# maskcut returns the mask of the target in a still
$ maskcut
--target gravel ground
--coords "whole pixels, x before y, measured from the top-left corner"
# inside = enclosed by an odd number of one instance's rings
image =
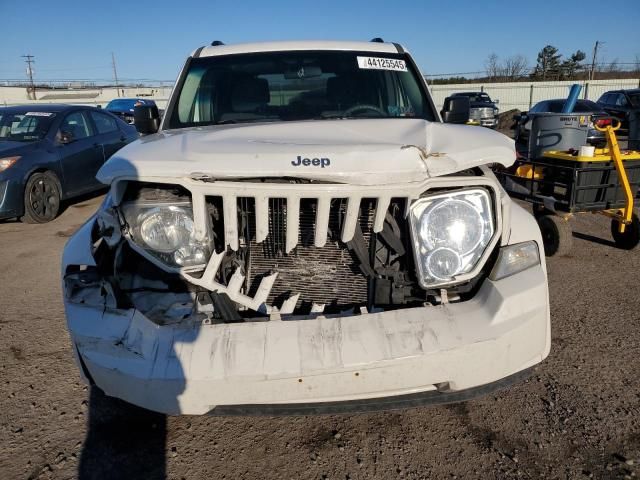
[[[0,448],[0,478],[285,478],[340,479],[379,478],[629,478],[640,475],[640,295],[640,252],[619,251],[611,245],[608,220],[601,216],[582,215],[573,222],[576,238],[572,257],[549,259],[553,338],[551,354],[528,381],[500,393],[462,404],[377,414],[266,418],[166,417],[142,411],[108,399],[82,385],[74,365],[64,319],[59,277],[59,258],[66,240],[97,207],[99,198],[71,205],[58,220],[46,225],[26,225],[14,222],[0,223]]]

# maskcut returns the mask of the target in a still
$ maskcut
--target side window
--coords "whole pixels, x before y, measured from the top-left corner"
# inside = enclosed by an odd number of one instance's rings
[[[92,136],[93,134],[86,117],[82,112],[74,112],[66,116],[59,130],[72,134],[74,140],[78,140]]]
[[[98,134],[104,134],[116,131],[118,130],[118,126],[115,119],[104,114],[97,112],[91,111],[90,114],[93,121],[96,127]]]
[[[624,94],[618,94],[615,104],[618,106],[624,107],[627,106],[627,102],[626,98]]]

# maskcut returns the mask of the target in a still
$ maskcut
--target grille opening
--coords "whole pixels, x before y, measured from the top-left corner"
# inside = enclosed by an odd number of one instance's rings
[[[263,277],[279,272],[266,301],[268,305],[280,308],[287,299],[296,294],[300,295],[293,314],[309,314],[314,303],[324,305],[323,313],[331,314],[357,310],[364,305],[370,308],[401,308],[425,302],[424,291],[419,288],[415,279],[407,221],[404,216],[407,200],[403,198],[392,198],[386,213],[383,232],[374,235],[373,226],[378,200],[374,198],[364,198],[359,201],[358,222],[353,240],[345,243],[340,240],[347,212],[348,198],[334,198],[330,200],[326,242],[322,247],[315,247],[316,222],[319,203],[317,199],[299,199],[298,242],[291,252],[286,253],[287,211],[287,198],[269,198],[266,203],[266,238],[260,244],[256,240],[256,199],[252,197],[236,197],[236,204],[239,247],[237,251],[227,249],[216,279],[225,286],[238,268],[245,277],[243,292],[250,297],[255,297]],[[222,197],[207,197],[207,206],[211,221],[212,234],[217,253],[227,248],[224,236],[224,206]],[[254,311],[241,311],[241,316],[255,317]],[[398,253],[398,242],[405,247]],[[396,239],[389,244],[389,234]]]
[[[357,258],[339,238],[342,224],[346,210],[346,199],[332,199],[326,245],[320,248],[314,246],[317,207],[318,203],[316,199],[301,199],[300,204],[300,211],[298,235],[298,244],[289,254],[285,253],[286,221],[287,210],[286,199],[275,198],[269,200],[269,234],[263,243],[257,245],[254,235],[247,236],[247,284],[249,297],[255,295],[262,278],[274,271],[278,271],[278,277],[267,300],[269,304],[279,307],[290,296],[300,292],[300,297],[296,310],[309,311],[313,303],[325,304],[325,311],[339,311],[358,305],[367,304],[367,279],[362,275]],[[366,234],[366,239],[370,237],[373,211],[361,219],[361,226]],[[248,218],[249,231],[255,232],[255,209],[245,213]],[[371,201],[365,209],[371,210]]]

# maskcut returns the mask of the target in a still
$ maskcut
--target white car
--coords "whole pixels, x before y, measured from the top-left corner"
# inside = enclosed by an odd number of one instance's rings
[[[225,45],[220,42],[196,50],[186,61],[160,124],[156,108],[137,107],[136,126],[147,135],[118,151],[102,168],[97,177],[111,189],[97,213],[69,240],[63,255],[62,275],[66,313],[74,352],[85,380],[111,396],[166,414],[298,414],[387,409],[465,400],[517,381],[548,355],[550,346],[549,299],[541,236],[534,218],[509,198],[486,164],[512,165],[515,155],[513,140],[486,128],[443,124],[420,73],[410,55],[395,43],[322,41]]]

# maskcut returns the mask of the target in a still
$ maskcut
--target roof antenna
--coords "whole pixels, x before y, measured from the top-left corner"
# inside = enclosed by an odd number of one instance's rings
[[[384,41],[383,39],[379,37],[376,37],[372,39],[371,38],[370,42],[380,43],[384,43]]]
[[[217,40],[216,40],[211,43],[211,46],[221,46],[225,45],[224,42]]]

